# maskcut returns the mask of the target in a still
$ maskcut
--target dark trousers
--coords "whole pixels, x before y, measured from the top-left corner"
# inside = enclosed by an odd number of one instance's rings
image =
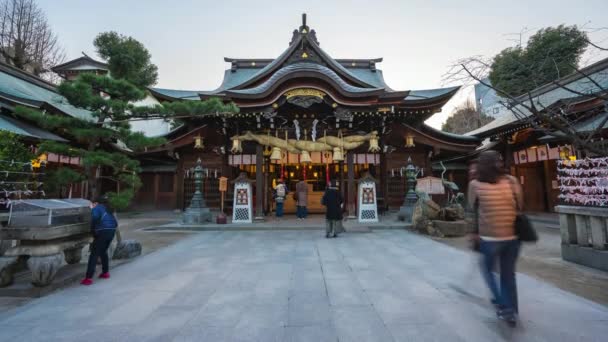
[[[282,217],[284,212],[284,202],[277,202],[276,205],[276,217]]]
[[[102,273],[105,273],[109,271],[109,262],[108,249],[113,239],[115,234],[115,230],[100,230],[96,235],[91,245],[86,275],[86,278],[92,278],[95,272],[96,264],[98,258],[101,258],[102,268]]]
[[[299,206],[298,204],[297,208],[297,212],[296,213],[298,218],[306,218],[307,216],[307,207],[305,206]]]
[[[340,233],[344,231],[342,223],[342,220],[338,220],[326,219],[326,237],[335,237]]]
[[[507,311],[518,312],[518,305],[515,272],[515,267],[520,248],[521,243],[518,239],[505,241],[484,241],[483,238],[480,242],[480,251],[483,257],[482,268],[482,273],[487,284],[497,304]],[[500,275],[500,288],[499,290],[493,270],[496,262],[498,263]]]

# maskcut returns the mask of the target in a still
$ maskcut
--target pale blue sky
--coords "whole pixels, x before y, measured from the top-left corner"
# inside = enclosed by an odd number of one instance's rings
[[[361,58],[384,57],[384,62],[378,65],[384,72],[386,81],[392,88],[402,90],[442,87],[441,78],[453,60],[473,55],[491,56],[513,43],[511,34],[520,32],[526,27],[534,31],[542,27],[563,24],[585,25],[590,28],[607,26],[608,0],[567,1],[555,0],[450,1],[446,0],[402,1],[377,0],[373,1],[272,1],[260,0],[256,1],[132,0],[85,1],[81,0],[38,0],[65,49],[69,59],[79,57],[81,50],[93,55],[92,39],[100,32],[111,30],[135,37],[149,49],[159,70],[158,87],[182,89],[210,90],[219,86],[227,66],[222,57],[240,57],[275,58],[287,47],[292,31],[300,25],[302,12],[308,13],[308,25],[315,29],[322,48],[335,58]],[[467,95],[465,90],[429,122],[437,128],[457,102],[463,102]],[[608,38],[608,30],[594,34],[595,42]],[[600,57],[594,54],[585,58],[585,64]]]

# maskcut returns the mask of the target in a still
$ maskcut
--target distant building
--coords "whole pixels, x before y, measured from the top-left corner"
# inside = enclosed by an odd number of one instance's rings
[[[481,83],[477,83],[474,87],[475,87],[475,96],[476,108],[484,114],[495,118],[499,115],[500,111],[500,98],[493,89]],[[491,84],[489,78],[486,78],[481,81],[487,84]]]

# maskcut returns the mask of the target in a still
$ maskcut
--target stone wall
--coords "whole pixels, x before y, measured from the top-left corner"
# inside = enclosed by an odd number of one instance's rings
[[[561,206],[554,207],[560,216],[561,248],[563,259],[590,267],[608,271],[608,242],[607,238],[608,220],[608,208],[601,208],[559,205]]]

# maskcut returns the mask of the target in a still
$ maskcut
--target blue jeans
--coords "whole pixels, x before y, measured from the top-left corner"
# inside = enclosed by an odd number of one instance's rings
[[[483,256],[482,263],[482,274],[497,304],[506,311],[518,313],[518,305],[515,272],[515,266],[521,244],[520,240],[494,241],[487,241],[482,239],[480,242],[480,252]],[[498,288],[495,276],[493,272],[494,266],[497,261],[499,266],[500,274],[500,289]]]
[[[297,210],[296,214],[298,218],[306,218],[307,216],[307,207],[305,206],[297,206]]]
[[[284,203],[282,202],[277,202],[276,205],[276,217],[282,217],[283,215],[283,209]]]

